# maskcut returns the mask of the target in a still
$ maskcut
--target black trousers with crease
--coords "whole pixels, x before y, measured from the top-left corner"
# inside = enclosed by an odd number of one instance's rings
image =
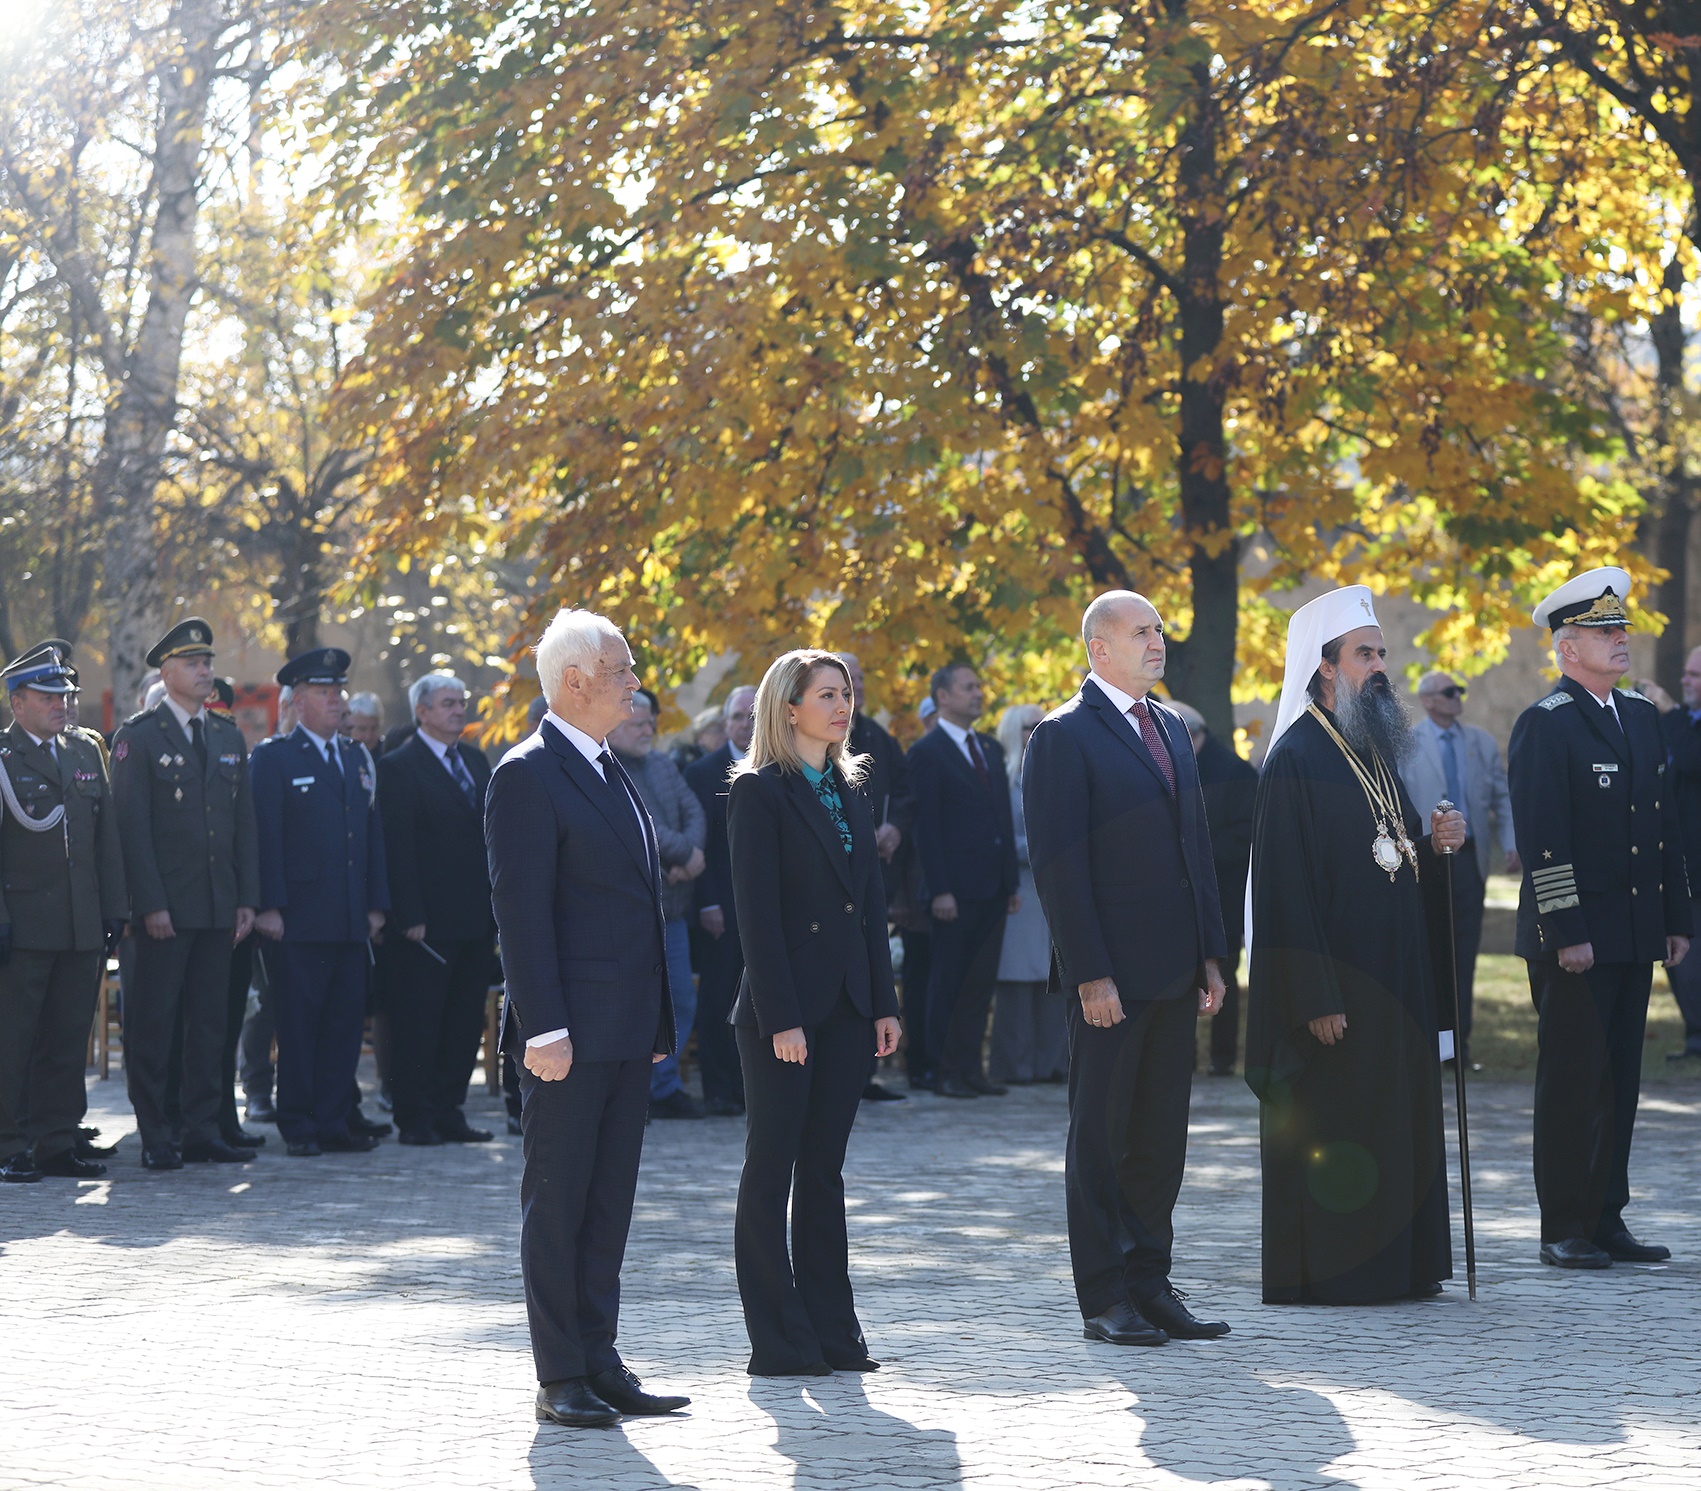
[[[842,995],[829,1017],[806,1032],[809,1056],[803,1064],[780,1062],[770,1039],[751,1026],[736,1028],[747,1108],[746,1156],[738,1191],[734,1238],[736,1273],[751,1349],[750,1375],[786,1374],[819,1362],[846,1363],[868,1355],[848,1276],[848,1244],[842,1171],[848,1141],[867,1078],[875,1039],[873,1025]],[[787,1249],[787,1202],[791,1209],[791,1241]]]

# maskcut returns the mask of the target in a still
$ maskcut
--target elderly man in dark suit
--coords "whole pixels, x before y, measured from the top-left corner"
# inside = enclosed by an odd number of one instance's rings
[[[482,752],[461,742],[468,699],[466,686],[452,674],[432,673],[417,679],[408,691],[417,733],[378,762],[379,800],[389,873],[391,934],[383,946],[385,985],[390,1018],[393,1100],[399,1143],[422,1146],[490,1140],[491,1132],[470,1126],[463,1112],[469,1078],[477,1057],[492,966],[494,926],[482,814],[491,770]]]
[[[254,930],[271,941],[264,951],[278,1044],[277,1121],[291,1157],[372,1150],[378,1139],[351,1130],[372,940],[383,927],[389,903],[383,839],[375,802],[377,783],[369,755],[336,733],[343,717],[349,653],[326,647],[298,656],[279,670],[277,680],[293,689],[299,723],[290,735],[261,742],[252,754],[252,787],[260,855],[260,904]]]
[[[1162,619],[1148,601],[1131,591],[1098,596],[1084,614],[1082,632],[1093,671],[1077,695],[1037,725],[1024,763],[1023,791],[1031,864],[1053,941],[1053,980],[1078,998],[1070,999],[1070,1118],[1065,1177],[1071,1260],[1086,1338],[1119,1344],[1160,1345],[1172,1337],[1207,1338],[1227,1333],[1226,1323],[1196,1320],[1171,1285],[1172,1213],[1183,1176],[1197,1015],[1220,1009],[1224,986],[1218,967],[1226,946],[1198,769],[1181,718],[1148,697],[1166,665]]]
[[[975,732],[972,725],[984,710],[984,693],[974,669],[965,663],[951,663],[934,673],[931,692],[940,723],[912,747],[908,759],[915,810],[915,839],[932,922],[932,955],[927,999],[926,1044],[938,1094],[959,1099],[1007,1092],[983,1073],[982,1052],[1007,915],[1018,909],[1019,876],[1011,799],[1002,750],[995,738]]]
[[[747,754],[753,737],[755,688],[744,684],[731,690],[724,705],[727,741],[686,768],[685,779],[705,810],[705,870],[695,881],[695,907],[701,934],[697,948],[700,975],[697,1006],[698,1056],[706,1112],[712,1116],[741,1116],[745,1110],[742,1071],[728,1018],[745,968],[732,890],[726,815],[729,777],[733,764]]]
[[[685,1406],[687,1399],[646,1394],[615,1348],[622,1263],[636,1190],[652,1064],[677,1047],[666,963],[660,860],[654,830],[635,787],[607,745],[607,735],[629,716],[638,683],[625,639],[607,619],[586,611],[563,611],[551,622],[537,648],[538,677],[551,706],[538,731],[505,757],[492,777],[486,809],[486,840],[507,990],[503,1022],[504,1044],[522,1055],[523,1151],[521,1261],[538,1388],[537,1419],[583,1428],[615,1423],[623,1414],[664,1414]]]

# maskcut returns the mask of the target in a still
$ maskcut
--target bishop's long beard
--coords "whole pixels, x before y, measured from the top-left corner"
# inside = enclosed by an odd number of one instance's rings
[[[1355,689],[1343,675],[1337,677],[1333,710],[1341,736],[1360,754],[1367,757],[1374,752],[1391,765],[1397,765],[1407,757],[1413,744],[1412,722],[1403,702],[1394,691],[1386,674],[1372,673],[1362,686]]]

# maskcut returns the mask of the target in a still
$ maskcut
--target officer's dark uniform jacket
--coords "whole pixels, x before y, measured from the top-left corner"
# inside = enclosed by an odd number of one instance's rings
[[[245,740],[235,723],[207,711],[203,716],[207,758],[205,772],[168,702],[162,700],[154,710],[133,716],[117,731],[112,748],[112,778],[134,918],[169,910],[175,927],[187,929],[234,927],[237,906],[260,907],[258,848]]]
[[[94,733],[70,726],[58,738],[58,760],[15,723],[0,734],[0,756],[21,806],[33,818],[43,818],[63,802],[66,818],[52,830],[37,832],[21,827],[6,808],[0,806],[0,925],[11,925],[13,945],[21,950],[95,952],[104,945],[103,922],[125,919],[128,908],[122,851],[102,746]]]
[[[389,910],[383,836],[375,808],[376,770],[369,754],[360,746],[336,740],[342,780],[331,770],[310,734],[299,725],[290,736],[270,738],[256,746],[252,760],[253,797],[259,829],[260,869],[259,909],[281,911],[286,942],[365,942],[368,936],[368,912]]]
[[[1691,931],[1689,892],[1673,794],[1667,778],[1667,754],[1655,705],[1634,691],[1618,691],[1616,701],[1623,734],[1613,729],[1611,718],[1582,684],[1564,677],[1554,691],[1525,710],[1515,724],[1508,752],[1508,771],[1518,852],[1524,867],[1516,934],[1516,954],[1526,959],[1554,959],[1562,947],[1591,943],[1596,963],[1649,963],[1665,959],[1667,935],[1689,936]]]

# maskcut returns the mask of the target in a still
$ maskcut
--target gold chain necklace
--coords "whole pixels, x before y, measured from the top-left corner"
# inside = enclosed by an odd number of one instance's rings
[[[1365,793],[1376,822],[1376,833],[1372,846],[1372,856],[1378,866],[1394,881],[1403,857],[1412,867],[1415,879],[1420,878],[1416,849],[1405,829],[1399,802],[1398,788],[1381,756],[1372,751],[1371,771],[1367,771],[1360,757],[1347,743],[1321,709],[1314,702],[1308,705],[1308,712],[1316,718],[1347,760]]]

